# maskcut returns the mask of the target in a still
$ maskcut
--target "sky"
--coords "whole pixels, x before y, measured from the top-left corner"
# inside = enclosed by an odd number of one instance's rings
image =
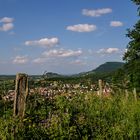
[[[19,72],[30,74],[43,74],[44,71],[60,73],[61,74],[73,74],[81,72],[89,71],[106,62],[113,61],[122,61],[123,54],[126,50],[127,45],[130,40],[126,36],[128,28],[132,28],[138,19],[137,8],[131,0],[0,0],[0,74],[15,74]]]

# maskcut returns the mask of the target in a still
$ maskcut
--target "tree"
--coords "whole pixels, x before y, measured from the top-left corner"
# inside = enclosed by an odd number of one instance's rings
[[[131,0],[138,5],[140,5],[140,0]]]
[[[123,58],[126,62],[125,68],[127,69],[127,74],[128,72],[130,82],[132,87],[134,87],[138,90],[140,90],[140,62],[140,20],[138,20],[138,21],[134,26],[132,29],[128,29],[128,31],[126,32],[128,32],[126,36],[131,40],[128,44],[126,53],[125,53]],[[140,0],[132,0],[138,7],[138,14],[140,17]]]

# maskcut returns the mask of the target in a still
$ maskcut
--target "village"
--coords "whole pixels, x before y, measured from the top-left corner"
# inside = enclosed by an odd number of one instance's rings
[[[30,88],[30,85],[29,88],[29,96],[34,94],[38,94],[45,98],[50,99],[52,99],[59,95],[64,96],[67,98],[70,98],[75,95],[80,94],[90,94],[88,93],[99,96],[101,91],[102,96],[107,97],[111,96],[111,93],[113,93],[113,91],[110,85],[107,83],[102,82],[102,80],[98,80],[102,83],[100,83],[101,87],[98,86],[100,85],[94,84],[89,84],[91,83],[84,85],[86,84],[80,84],[82,83],[77,84],[73,84],[61,82],[56,81],[50,82],[48,83],[46,87],[38,87]],[[2,98],[7,101],[14,101],[15,90],[8,90],[6,94]]]

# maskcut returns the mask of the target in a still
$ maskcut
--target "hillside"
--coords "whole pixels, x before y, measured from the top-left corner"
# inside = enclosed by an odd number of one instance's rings
[[[107,73],[115,71],[120,68],[123,67],[124,63],[122,62],[107,62],[103,64],[96,68],[97,69],[92,70],[93,72],[98,73]]]
[[[44,76],[48,78],[66,78],[70,77],[68,78],[73,77],[79,77],[83,76],[81,77],[88,75],[90,75],[95,74],[93,75],[97,74],[110,73],[117,70],[117,69],[121,68],[124,64],[123,62],[107,62],[99,66],[95,69],[87,72],[83,72],[78,74],[70,75],[72,76],[68,75],[61,75],[56,73],[50,72],[48,72],[44,73]]]
[[[62,77],[64,76],[57,73],[49,72],[44,72],[43,77],[49,78],[58,77]]]

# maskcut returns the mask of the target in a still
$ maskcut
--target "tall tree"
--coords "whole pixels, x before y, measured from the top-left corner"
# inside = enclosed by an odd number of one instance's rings
[[[128,44],[126,53],[124,54],[124,58],[123,58],[126,62],[126,68],[129,76],[130,82],[132,87],[134,87],[138,90],[140,90],[140,21],[139,19],[132,29],[128,29],[127,37],[129,37],[131,41]],[[140,17],[140,0],[132,0],[138,7],[138,14]]]

